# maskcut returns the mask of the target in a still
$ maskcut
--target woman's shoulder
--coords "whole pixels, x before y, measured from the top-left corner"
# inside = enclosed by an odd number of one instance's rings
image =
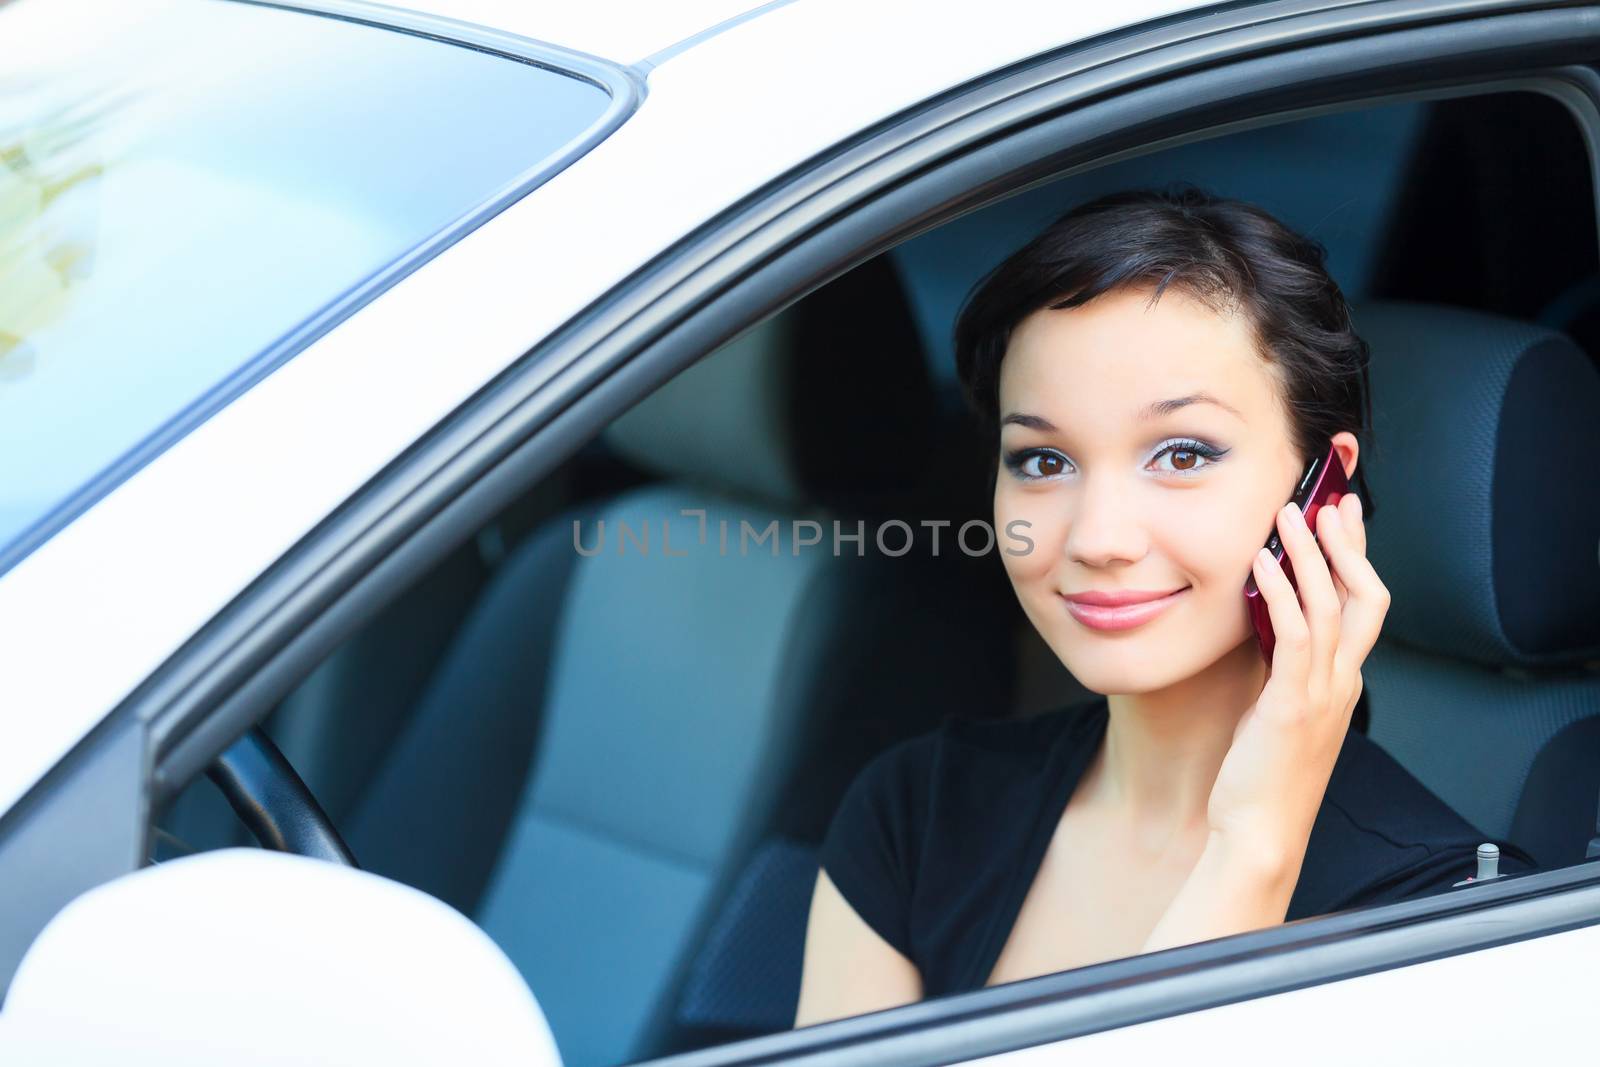
[[[877,825],[881,834],[905,839],[914,835],[934,807],[946,809],[966,796],[975,799],[993,795],[999,786],[1013,788],[1046,768],[1052,755],[1079,736],[1092,737],[1084,727],[1095,725],[1095,714],[1105,712],[1104,697],[1069,703],[1048,712],[1019,717],[987,719],[949,716],[933,729],[890,745],[867,762],[856,775],[838,809],[841,817],[858,825],[864,822]]]
[[[1533,859],[1510,842],[1495,839],[1463,817],[1371,738],[1353,728],[1347,735],[1332,772],[1307,848],[1299,885],[1290,908],[1290,918],[1354,906],[1399,900],[1445,890],[1474,873],[1477,846],[1491,840],[1501,848],[1503,874],[1534,869]]]
[[[888,746],[859,770],[836,808],[821,847],[821,865],[850,905],[885,941],[915,962],[921,958],[912,942],[913,886],[930,886],[922,906],[968,892],[967,888],[1007,866],[1030,825],[1014,816],[1035,809],[1042,792],[1051,788],[1051,755],[1064,753],[1094,720],[1095,701],[1072,703],[1041,714],[1005,719],[949,718],[925,733]]]
[[[1068,704],[1047,712],[1014,718],[992,719],[949,717],[934,729],[894,744],[877,754],[858,772],[837,809],[834,822],[873,827],[880,839],[897,841],[896,851],[907,857],[930,822],[939,822],[947,832],[958,828],[949,824],[980,823],[997,803],[1026,803],[1035,792],[1048,787],[1052,768],[1060,766],[1080,744],[1093,744],[1094,730],[1105,714],[1104,698]]]
[[[1002,762],[1008,759],[1032,766],[1041,765],[1058,745],[1091,740],[1095,737],[1092,729],[1107,713],[1106,697],[1095,695],[1068,702],[1046,711],[1000,719],[948,719],[939,732],[947,749],[975,757],[982,756],[998,758]]]
[[[861,773],[861,777],[913,784],[937,773],[970,769],[976,766],[992,766],[1000,770],[1010,765],[1040,766],[1058,744],[1070,741],[1107,709],[1102,695],[1066,703],[1051,710],[1021,716],[990,718],[951,715],[926,732],[894,743],[870,760]]]
[[[1353,829],[1378,836],[1391,847],[1402,849],[1435,846],[1470,838],[1480,838],[1482,833],[1427,787],[1374,740],[1353,728],[1347,735],[1329,779],[1324,802],[1344,815]]]

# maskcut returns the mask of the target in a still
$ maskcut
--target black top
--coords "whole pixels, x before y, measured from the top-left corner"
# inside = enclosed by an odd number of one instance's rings
[[[844,796],[821,848],[821,865],[856,913],[920,970],[926,997],[981,988],[992,972],[1072,791],[1103,739],[1109,706],[1101,697],[1033,718],[996,721],[949,721],[938,730],[891,747],[866,766]],[[1476,847],[1486,839],[1368,737],[1352,729],[1345,738],[1313,827],[1286,920],[1433,893],[1476,873]],[[1535,868],[1526,852],[1501,841],[1500,871],[1508,875]]]

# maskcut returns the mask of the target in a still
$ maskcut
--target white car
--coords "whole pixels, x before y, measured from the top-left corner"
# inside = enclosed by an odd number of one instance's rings
[[[926,1065],[963,1062],[1427,1062],[1553,1059],[1592,1046],[1592,979],[1600,948],[1600,615],[1600,501],[1589,480],[1600,447],[1599,54],[1595,7],[1521,0],[1129,0],[1123,3],[691,0],[544,5],[502,0],[414,0],[405,8],[343,0],[0,1],[0,803],[0,1058],[12,1063],[397,1062]],[[954,379],[949,326],[972,282],[1042,225],[1091,194],[1183,180],[1258,203],[1323,242],[1373,353],[1376,449],[1363,459],[1380,506],[1369,550],[1394,595],[1359,726],[1487,835],[1524,846],[1542,869],[1505,878],[1465,869],[1457,889],[791,1030],[816,844],[845,785],[871,755],[954,714],[1026,715],[1057,703],[1074,685],[1030,631],[985,541],[982,461]]]

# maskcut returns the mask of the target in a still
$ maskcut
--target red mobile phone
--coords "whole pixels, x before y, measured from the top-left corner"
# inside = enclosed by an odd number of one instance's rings
[[[1308,462],[1291,500],[1299,505],[1309,527],[1315,537],[1317,515],[1324,504],[1336,505],[1349,488],[1342,464],[1331,443],[1326,453]],[[1244,591],[1248,612],[1263,656],[1270,665],[1275,639],[1266,599],[1259,589],[1252,573],[1247,580]],[[1297,586],[1291,562],[1285,551],[1275,526],[1265,545],[1279,563],[1293,588]]]

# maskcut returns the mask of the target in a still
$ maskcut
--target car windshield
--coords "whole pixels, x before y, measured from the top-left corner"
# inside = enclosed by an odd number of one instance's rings
[[[593,80],[477,48],[345,20],[222,0],[0,0],[0,572],[182,433],[395,279],[549,174],[608,112],[612,95]]]

